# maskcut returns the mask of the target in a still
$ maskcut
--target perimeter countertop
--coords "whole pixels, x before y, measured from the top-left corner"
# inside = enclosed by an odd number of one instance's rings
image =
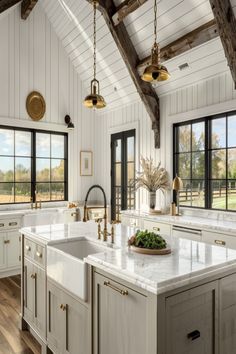
[[[108,249],[101,253],[90,255],[85,259],[87,263],[108,273],[127,281],[155,294],[163,293],[180,287],[230,270],[236,271],[236,250],[232,250],[185,239],[180,239],[174,238],[167,240],[172,249],[172,254],[161,256],[155,256],[143,255],[135,253],[127,247],[127,239],[134,234],[134,229],[123,225],[116,225],[115,246],[107,242]],[[22,229],[21,232],[36,240],[52,246],[55,241],[68,242],[73,239],[82,237],[93,241],[97,240],[97,225],[92,221],[86,223],[78,222],[67,224],[40,226]]]
[[[149,220],[155,222],[160,222],[169,224],[189,227],[198,228],[202,230],[210,230],[217,231],[229,234],[236,236],[236,221],[234,220],[231,221],[227,220],[221,220],[208,217],[192,216],[182,215],[182,216],[160,215],[153,215],[146,212],[135,210],[128,210],[120,212],[125,216],[137,218],[141,218]]]

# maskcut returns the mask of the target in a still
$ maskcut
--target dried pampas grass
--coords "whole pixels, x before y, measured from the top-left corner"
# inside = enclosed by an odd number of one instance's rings
[[[161,167],[161,163],[159,163],[157,167],[154,166],[152,158],[145,158],[141,156],[140,161],[141,169],[142,167],[142,172],[137,172],[137,177],[133,180],[134,187],[137,191],[138,188],[144,188],[150,192],[157,192],[155,191],[160,190],[163,192],[170,189],[170,184],[168,172],[167,173],[166,169]]]

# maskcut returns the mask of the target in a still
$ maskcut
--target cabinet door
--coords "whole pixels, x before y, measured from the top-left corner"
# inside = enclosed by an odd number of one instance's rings
[[[165,329],[166,333],[166,354],[213,354],[218,353],[216,343],[215,333],[217,333],[216,322],[216,299],[217,283],[213,282],[206,285],[195,288],[170,297],[166,299],[166,325]]]
[[[40,335],[44,338],[46,338],[46,282],[46,278],[45,271],[39,267],[35,265],[34,266],[34,272],[35,276],[34,280],[35,284],[35,293],[34,314],[34,321],[36,329]]]
[[[6,239],[8,243],[6,244],[7,258],[7,266],[10,267],[15,267],[20,266],[20,244],[21,246],[20,239],[20,235],[18,231],[9,231],[8,233],[7,231]]]
[[[0,235],[0,271],[1,269],[6,267],[6,253],[5,248],[6,250],[5,239],[5,235],[7,235],[3,232],[1,232]]]
[[[231,354],[235,352],[236,344],[236,276],[235,274],[224,278],[220,280],[220,354]]]
[[[62,307],[63,305],[63,295],[62,291],[49,281],[48,280],[47,287],[47,299],[48,303],[47,326],[47,338],[50,349],[54,352],[58,354],[64,353],[65,341],[65,312]],[[72,330],[76,331],[76,327]]]
[[[24,316],[29,323],[33,325],[34,319],[34,313],[35,293],[35,282],[33,278],[34,274],[34,266],[31,262],[26,259],[24,259],[24,308]]]
[[[63,294],[63,305],[66,307],[65,312],[65,316],[64,321],[65,327],[65,353],[74,354],[87,354],[91,353],[90,340],[90,333],[91,335],[89,316],[88,309],[82,304],[79,301],[64,293]]]
[[[95,273],[94,296],[94,344],[95,354],[152,354],[155,350],[154,346],[150,346],[148,349],[148,327],[147,323],[148,319],[147,312],[147,298],[143,295],[125,287],[121,284],[107,278],[99,274]]]

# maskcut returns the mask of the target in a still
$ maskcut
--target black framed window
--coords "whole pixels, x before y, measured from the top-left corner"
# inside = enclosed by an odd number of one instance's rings
[[[174,174],[177,173],[183,180],[183,189],[180,193],[180,206],[197,207],[211,209],[236,211],[236,112],[231,112],[174,125]]]
[[[23,129],[8,127],[0,127],[0,204],[22,203],[26,203],[32,200],[35,201],[35,190],[37,193],[37,199],[43,201],[48,201],[67,200],[67,174],[68,164],[67,141],[67,134]]]
[[[135,130],[131,130],[111,135],[111,214],[112,220],[120,221],[120,211],[127,209],[135,209],[135,192],[132,184],[135,174]]]

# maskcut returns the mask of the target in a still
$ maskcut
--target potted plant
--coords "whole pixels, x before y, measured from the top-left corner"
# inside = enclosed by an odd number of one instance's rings
[[[149,207],[151,213],[155,212],[156,200],[156,193],[159,189],[163,192],[170,189],[170,184],[168,172],[167,173],[166,169],[161,167],[161,163],[159,162],[158,166],[155,166],[152,158],[145,158],[141,156],[140,160],[140,164],[143,172],[136,172],[137,176],[134,180],[134,187],[136,190],[140,188],[146,189],[149,193]]]

